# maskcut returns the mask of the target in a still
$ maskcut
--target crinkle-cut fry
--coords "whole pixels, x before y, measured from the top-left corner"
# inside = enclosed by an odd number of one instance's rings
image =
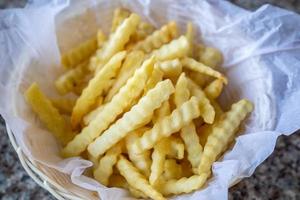
[[[200,101],[200,107],[201,115],[206,123],[212,124],[214,121],[215,116],[215,112],[214,108],[211,104],[208,98],[207,98],[205,94],[199,86],[190,79],[188,77],[188,83],[192,96],[193,96],[197,97]]]
[[[109,181],[109,187],[116,187],[121,188],[128,189],[132,196],[136,198],[140,198],[147,199],[147,197],[144,193],[139,190],[136,189],[132,187],[127,183],[125,178],[119,174],[114,174],[110,176]]]
[[[186,57],[185,57],[181,59],[182,65],[188,69],[199,73],[208,75],[220,79],[226,84],[228,83],[228,81],[226,77],[224,75],[208,66],[207,66],[202,63],[197,61],[192,58]]]
[[[79,97],[82,93],[82,92],[87,86],[90,79],[88,78],[90,77],[85,77],[84,80],[83,80],[76,85],[72,90],[73,93]]]
[[[90,153],[89,155],[88,151],[84,151],[83,153],[88,155],[87,156],[88,160],[92,162],[93,164],[93,169],[96,169],[98,167],[99,163],[99,158],[93,157]],[[91,174],[93,175],[93,170],[91,170]]]
[[[158,191],[167,196],[168,195],[175,195],[184,193],[188,193],[201,188],[205,183],[209,175],[208,173],[204,173],[199,175],[194,175],[188,178],[184,177],[178,180],[176,179],[169,180],[164,182],[156,187]]]
[[[128,10],[122,8],[118,8],[114,10],[112,23],[111,30],[112,33],[116,31],[117,27],[127,18],[129,17],[130,13]]]
[[[202,88],[203,87],[206,85],[208,79],[212,77],[206,76],[208,75],[198,73],[187,69],[182,70],[185,71],[188,77],[194,81],[198,86]]]
[[[96,101],[96,107],[102,106],[103,104],[104,99],[103,96],[99,96]]]
[[[176,107],[179,107],[190,98],[190,92],[188,88],[188,81],[185,75],[185,73],[182,73],[179,77],[175,86],[174,101]]]
[[[152,156],[151,172],[149,178],[149,183],[154,186],[163,173],[164,168],[164,164],[166,157],[166,149],[165,151],[166,146],[164,146],[166,142],[166,138],[164,139],[163,139],[154,146],[154,148],[151,158]]]
[[[193,42],[194,44],[193,40],[194,42],[195,33],[192,22],[188,22],[186,28],[186,33],[185,35],[188,40],[189,44],[189,47],[188,56],[191,56],[189,57],[193,56]]]
[[[95,75],[89,82],[87,87],[83,90],[81,95],[77,100],[72,113],[71,120],[72,127],[75,129],[80,123],[84,115],[88,113],[90,110],[92,105],[94,105],[97,98],[98,97],[102,94],[104,89],[106,86],[107,82],[117,74],[117,72],[121,65],[122,61],[125,57],[127,52],[123,51],[118,53],[114,55],[108,63],[97,73]]]
[[[104,185],[107,186],[109,182],[109,178],[113,173],[113,167],[117,162],[118,156],[121,154],[122,150],[122,143],[118,143],[107,151],[105,155],[101,158],[98,165],[95,169],[93,174],[95,179]]]
[[[121,23],[113,34],[111,34],[108,40],[99,53],[98,51],[97,53],[96,60],[96,64],[90,65],[90,69],[93,70],[99,71],[112,56],[118,52],[124,50],[125,45],[129,40],[130,36],[136,31],[137,26],[140,21],[140,17],[137,15],[133,13]],[[96,69],[94,68],[96,65]]]
[[[107,81],[105,86],[103,90],[103,93],[106,94],[110,91],[111,88],[114,84],[116,80],[114,77],[113,79],[111,79]]]
[[[150,35],[143,40],[137,43],[133,48],[133,50],[141,50],[145,52],[145,53],[149,53],[153,50],[159,48],[163,45],[169,42],[177,36],[177,26],[175,22],[170,22],[166,25],[162,26],[159,30],[155,31]]]
[[[177,163],[175,159],[166,159],[164,165],[164,173],[163,175],[165,180],[176,179],[180,178],[182,175],[182,169],[181,165]]]
[[[198,169],[198,174],[205,173],[209,172],[213,163],[214,163],[217,157],[225,148],[229,143],[233,136],[237,130],[240,124],[253,109],[253,105],[250,101],[243,99],[238,102],[233,104],[230,111],[226,112],[222,117],[212,129],[207,139],[207,141],[204,147],[203,155]]]
[[[205,87],[204,91],[207,97],[211,99],[216,99],[221,94],[223,87],[223,81],[219,79],[215,79],[217,80],[212,81],[210,84]]]
[[[180,133],[181,138],[183,139],[188,156],[188,160],[190,161],[193,168],[197,168],[199,166],[201,157],[202,155],[203,148],[200,143],[199,138],[196,131],[196,128],[193,122],[191,122],[191,123],[184,127],[182,129]]]
[[[164,138],[157,143],[154,147],[153,153],[152,154],[152,158],[151,173],[149,177],[149,181],[151,185],[156,185],[164,171],[164,165],[166,157],[169,156],[173,158],[179,159],[183,159],[184,155],[184,145],[180,139],[175,137],[170,136],[172,137]]]
[[[67,68],[75,67],[76,66],[86,60],[96,51],[97,47],[97,41],[96,37],[92,37],[92,38],[82,43],[78,46],[72,49],[66,53],[62,55],[61,59],[61,63]]]
[[[106,42],[106,37],[104,33],[102,32],[103,31],[99,29],[97,32],[97,42],[98,48],[102,48],[102,45],[103,47],[105,40]]]
[[[54,98],[50,100],[54,107],[56,107],[58,109],[59,113],[63,114],[67,114],[67,115],[71,114],[73,108],[75,104],[75,100],[74,99],[66,98]]]
[[[188,159],[191,163],[193,168],[195,168],[199,165],[202,152],[202,146],[200,145],[199,138],[197,134],[195,126],[193,122],[190,122],[189,124],[181,128],[180,135],[184,142],[186,150],[188,154]],[[190,95],[190,93],[188,87],[188,81],[184,73],[182,73],[178,79],[175,87],[175,91],[174,100],[177,107],[180,107],[183,103],[189,99]]]
[[[187,125],[194,119],[200,116],[199,104],[199,100],[195,97],[192,97],[189,101],[185,102],[181,107],[176,109],[169,115],[160,120],[155,124],[154,125],[152,129],[144,133],[142,137],[135,141],[133,145],[134,150],[136,153],[140,153],[146,150],[153,148],[156,143],[160,140],[165,137],[167,137],[174,133],[178,131],[183,127]]]
[[[205,146],[205,144],[209,135],[211,132],[212,128],[216,123],[222,116],[224,113],[224,112],[220,106],[215,100],[211,100],[211,104],[212,104],[214,108],[216,113],[215,118],[215,123],[213,124],[205,124],[201,126],[197,127],[197,132],[199,136],[200,144],[203,146]]]
[[[140,24],[139,24],[136,32],[131,36],[130,41],[131,43],[135,43],[144,39],[149,35],[152,34],[155,29],[151,24],[144,22],[140,22]]]
[[[162,81],[163,77],[163,73],[159,68],[156,63],[154,66],[154,68],[151,75],[148,80],[144,89],[144,95],[151,89],[159,82]]]
[[[195,60],[199,60],[200,55],[201,55],[205,48],[205,45],[201,43],[196,43],[198,44],[194,44],[193,52],[193,56],[192,56]]]
[[[169,78],[178,77],[182,72],[182,65],[179,59],[177,57],[176,59],[163,61],[158,63],[158,65],[163,73],[164,74],[164,78]]]
[[[141,94],[148,78],[151,74],[154,66],[155,60],[152,56],[151,58],[143,62],[142,66],[136,70],[134,74],[126,83],[120,90],[112,99],[109,103],[105,104],[102,111],[97,114],[95,118],[80,132],[63,150],[62,154],[66,157],[76,156],[86,149],[86,147],[106,129],[116,118],[119,115],[131,104],[131,102]]]
[[[144,57],[144,53],[141,51],[132,51],[127,55],[125,60],[122,66],[114,84],[112,87],[109,91],[105,98],[105,102],[109,102],[113,97],[120,89],[121,87],[125,85],[127,81],[134,73],[137,68],[142,64]]]
[[[156,110],[155,109],[154,115],[152,119],[152,123],[154,124],[164,117],[170,114],[171,113],[171,109],[170,106],[169,101],[164,101],[166,102],[163,102],[162,106]]]
[[[69,92],[73,91],[75,87],[81,83],[88,73],[88,71],[87,67],[88,63],[86,62],[84,62],[69,70],[60,76],[55,82],[55,84],[56,88],[61,95],[64,95],[68,93]]]
[[[221,65],[223,61],[223,57],[221,52],[218,49],[210,47],[206,47],[202,49],[203,50],[199,52],[199,61],[202,63],[215,69],[217,67]]]
[[[147,94],[140,99],[138,103],[131,108],[131,110],[126,113],[99,137],[92,143],[88,147],[88,151],[95,156],[99,156],[106,152],[109,148],[115,144],[123,138],[130,132],[137,128],[141,127],[146,124],[150,121],[153,114],[154,110],[161,106],[162,103],[168,99],[170,95],[174,92],[174,87],[170,80],[166,80],[157,84],[153,89],[149,90]]]
[[[93,119],[95,119],[98,114],[105,108],[103,107],[107,104],[102,104],[104,105],[99,106],[95,109],[86,115],[85,115],[83,119],[83,123],[86,127]]]
[[[152,199],[157,200],[165,200],[165,198],[151,186],[143,175],[139,173],[138,169],[137,169],[133,166],[131,162],[128,161],[125,157],[121,156],[118,162],[117,163],[117,167],[120,172],[121,175],[125,177],[130,186],[142,192]]]
[[[53,106],[51,102],[42,92],[37,84],[38,83],[33,83],[26,91],[24,95],[25,95],[26,101],[30,104],[32,109],[38,116],[42,122],[53,135],[64,145],[72,139],[74,135],[64,119],[59,113],[57,109]]]
[[[144,175],[147,177],[148,177],[150,173],[151,162],[151,153],[150,151],[146,151],[140,154],[135,154],[132,150],[132,148],[131,148],[134,141],[140,137],[143,133],[149,129],[150,128],[144,127],[138,129],[133,131],[127,135],[125,140],[129,158],[133,163],[142,173]]]
[[[177,39],[175,39],[170,42],[169,43],[164,45],[158,49],[153,51],[152,55],[155,55],[157,59],[157,60],[161,61],[174,59],[179,58],[181,58],[187,55],[189,49],[189,45],[188,41],[185,36],[181,36]]]

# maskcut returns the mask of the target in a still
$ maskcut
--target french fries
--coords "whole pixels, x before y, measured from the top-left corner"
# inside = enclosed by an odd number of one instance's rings
[[[78,98],[65,97],[49,99],[42,93],[35,82],[25,91],[25,98],[32,109],[38,116],[47,129],[52,132],[62,146],[61,155],[66,158],[77,156],[90,160],[94,165],[89,174],[102,185],[127,189],[133,197],[158,200],[164,200],[166,196],[188,193],[202,188],[210,176],[213,163],[226,151],[233,140],[240,124],[253,109],[252,103],[245,99],[233,104],[230,110],[225,112],[217,100],[229,80],[226,76],[217,70],[223,62],[223,57],[220,50],[199,43],[195,44],[196,29],[191,22],[187,23],[186,32],[181,36],[178,30],[176,22],[170,22],[157,30],[150,24],[141,20],[140,16],[120,7],[114,11],[110,35],[106,36],[99,28],[95,36],[62,56],[62,64],[67,70],[54,82],[59,94],[64,95],[73,92]]]
[[[57,109],[53,106],[51,102],[41,91],[37,83],[33,83],[26,91],[25,93],[25,97],[27,101],[31,106],[33,110],[39,117],[43,123],[53,134],[60,142],[64,145],[72,139],[74,135],[73,134],[70,127],[68,125],[64,119],[59,113]]]
[[[120,119],[114,124],[92,143],[88,146],[88,150],[92,155],[96,157],[102,155],[108,149],[127,135],[129,132],[146,124],[150,121],[152,116],[155,109],[161,106],[162,102],[168,99],[170,95],[174,92],[174,88],[170,80],[166,80],[159,83],[144,96],[140,99],[138,103],[132,107],[130,111],[124,114],[122,118]]]
[[[107,82],[116,75],[118,70],[121,66],[122,61],[125,57],[126,56],[126,52],[122,52],[115,54],[107,64],[95,75],[93,79],[91,79],[88,85],[83,91],[81,95],[77,100],[72,113],[71,120],[72,127],[75,129],[80,123],[84,115],[88,113],[91,107],[95,102],[97,98],[101,95],[105,88],[105,84],[103,83]]]

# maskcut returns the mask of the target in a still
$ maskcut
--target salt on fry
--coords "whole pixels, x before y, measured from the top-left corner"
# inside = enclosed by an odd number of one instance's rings
[[[176,109],[169,115],[160,120],[155,124],[154,125],[152,129],[144,133],[142,137],[137,140],[136,141],[133,145],[134,150],[136,153],[140,153],[146,150],[153,148],[156,143],[163,138],[170,136],[171,134],[176,132],[180,130],[180,129],[188,124],[194,119],[200,116],[199,104],[199,100],[195,97],[192,97],[191,99],[184,103],[181,107]]]
[[[224,150],[224,146],[227,146],[232,138],[232,134],[233,136],[243,119],[244,120],[248,113],[252,111],[253,107],[252,103],[244,99],[232,105],[231,110],[225,113],[224,115],[212,129],[207,139],[207,141],[204,147],[203,155],[198,169],[198,174],[205,173],[209,172],[213,163],[216,159],[219,154]]]
[[[39,118],[42,122],[61,143],[63,145],[64,145],[72,139],[74,135],[64,119],[59,113],[57,109],[53,106],[51,102],[41,91],[37,83],[33,83],[26,91],[24,95],[25,95],[26,101],[30,104],[33,111],[37,114]]]
[[[117,163],[117,167],[120,172],[121,175],[125,177],[130,186],[136,189],[141,191],[145,194],[152,199],[157,200],[165,200],[165,198],[151,186],[143,175],[139,173],[137,169],[133,166],[131,162],[128,161],[125,157],[121,156],[118,162]]]
[[[141,98],[137,104],[135,105],[117,121],[99,137],[92,143],[88,146],[88,150],[91,154],[95,156],[99,156],[106,152],[109,148],[125,137],[127,134],[135,129],[140,127],[148,123],[152,116],[155,109],[161,106],[162,102],[168,99],[170,95],[174,92],[174,88],[170,80],[166,80],[157,84],[153,89],[149,90],[147,94]]]
[[[90,111],[91,107],[95,102],[97,98],[97,97],[101,95],[105,87],[107,82],[117,74],[117,72],[121,65],[122,61],[125,57],[127,52],[123,51],[114,55],[108,63],[89,81],[88,85],[83,91],[81,95],[77,100],[72,113],[71,120],[72,127],[75,128],[79,125],[84,115],[88,113]]]
[[[131,105],[132,101],[140,95],[145,85],[148,78],[153,70],[155,60],[152,56],[151,58],[145,61],[142,65],[126,83],[114,97],[111,101],[104,106],[102,111],[96,114],[96,117],[92,119],[88,126],[83,129],[62,151],[62,155],[66,157],[74,156],[78,155],[85,150],[87,146],[105,130],[116,118],[120,114],[130,105]]]

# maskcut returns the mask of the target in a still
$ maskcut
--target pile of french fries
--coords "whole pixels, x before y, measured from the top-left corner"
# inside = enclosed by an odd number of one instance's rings
[[[37,84],[33,83],[25,93],[26,100],[45,125],[63,146],[62,156],[67,157],[81,156],[93,162],[92,176],[104,186],[127,188],[134,197],[161,200],[167,196],[188,193],[203,187],[210,176],[212,165],[228,147],[234,138],[240,124],[253,109],[252,103],[244,99],[233,104],[230,110],[224,112],[217,100],[228,80],[223,74],[216,70],[222,63],[222,55],[220,51],[214,48],[195,43],[195,31],[191,23],[187,24],[186,34],[180,36],[175,22],[170,22],[156,30],[151,24],[141,21],[139,16],[124,9],[116,9],[114,13],[110,35],[106,37],[100,29],[94,37],[68,52],[62,56],[62,65],[66,68],[66,72],[59,77],[55,83],[56,88],[61,95],[72,93],[78,95],[73,99],[62,97],[58,99],[49,99],[40,90]]]

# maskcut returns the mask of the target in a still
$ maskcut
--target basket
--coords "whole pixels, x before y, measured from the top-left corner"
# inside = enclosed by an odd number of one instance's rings
[[[99,198],[96,192],[89,191],[85,189],[79,187],[72,183],[69,176],[54,169],[48,167],[43,164],[33,160],[26,156],[26,154],[22,151],[21,147],[17,144],[16,139],[8,125],[6,123],[6,128],[9,139],[15,151],[16,151],[21,164],[30,177],[40,186],[46,190],[53,195],[56,199],[61,200],[78,200],[89,199],[95,200]],[[68,190],[66,189],[68,186]]]

